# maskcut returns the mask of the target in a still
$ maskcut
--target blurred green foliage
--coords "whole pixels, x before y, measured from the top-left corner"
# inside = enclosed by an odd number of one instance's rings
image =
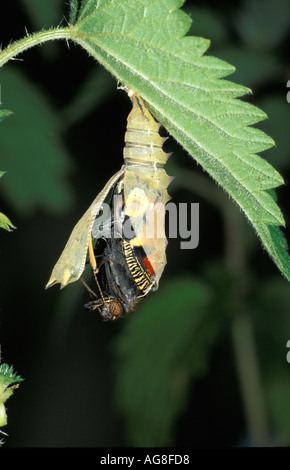
[[[5,103],[13,108],[14,118],[3,121],[0,131],[0,140],[1,164],[8,174],[7,182],[3,181],[3,191],[20,212],[33,210],[37,207],[54,210],[64,210],[70,203],[71,191],[62,175],[67,174],[71,165],[66,151],[59,136],[58,118],[53,111],[44,95],[38,91],[35,84],[31,84],[24,75],[22,70],[15,70],[11,67],[1,70],[1,85],[5,92]],[[14,137],[17,128],[17,138]]]
[[[172,420],[184,409],[188,401],[190,381],[199,376],[207,369],[208,356],[224,326],[224,310],[218,323],[211,318],[214,314],[211,289],[197,280],[180,276],[164,284],[156,295],[152,297],[138,309],[138,314],[133,317],[125,331],[116,342],[116,401],[120,411],[126,410],[128,440],[134,445],[152,446],[172,444],[173,438]],[[176,292],[181,297],[176,303]]]
[[[20,0],[19,3],[29,16],[29,19],[33,28],[33,31],[37,31],[44,28],[48,29],[53,26],[57,25],[60,21],[62,19],[60,13],[63,7],[63,0],[51,0],[48,2],[43,1],[27,0]]]
[[[0,207],[18,227],[13,233],[0,232],[1,294],[0,301],[1,335],[0,340],[5,361],[12,363],[26,379],[10,405],[7,446],[153,446],[224,447],[242,445],[288,445],[290,438],[290,416],[288,404],[290,385],[290,366],[286,358],[290,330],[289,317],[290,301],[289,286],[263,251],[251,228],[236,208],[170,138],[164,146],[174,154],[168,162],[168,173],[178,176],[168,189],[175,202],[200,202],[200,244],[194,251],[180,250],[180,239],[169,240],[167,251],[168,263],[158,291],[145,299],[134,314],[115,324],[102,323],[96,314],[83,311],[86,293],[79,285],[44,292],[44,286],[73,226],[112,174],[120,168],[125,127],[130,104],[111,77],[78,48],[60,42],[27,51],[21,59],[0,70],[1,102],[14,113],[0,125],[0,169],[7,172],[0,182]],[[254,89],[250,101],[267,112],[269,120],[258,126],[275,139],[277,146],[263,155],[289,182],[290,166],[288,132],[290,105],[286,100],[286,84],[290,77],[287,43],[289,36],[290,0],[261,0],[217,3],[187,0],[184,8],[194,19],[190,33],[209,38],[212,44],[209,53],[231,62],[238,69],[229,79]],[[16,0],[0,18],[2,45],[25,34],[24,26],[31,30],[58,24],[68,14],[66,1]],[[289,185],[278,190],[279,200],[289,226]]]

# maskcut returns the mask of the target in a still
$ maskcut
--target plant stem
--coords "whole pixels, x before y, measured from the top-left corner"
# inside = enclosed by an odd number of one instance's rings
[[[241,393],[250,440],[249,444],[255,447],[264,447],[270,444],[268,428],[268,420],[264,393],[260,373],[252,322],[249,314],[244,312],[236,316],[232,324],[232,340],[234,347],[236,366],[241,389]]]
[[[226,263],[230,271],[234,274],[236,282],[232,294],[232,301],[234,309],[231,330],[232,340],[237,372],[241,390],[241,394],[250,441],[250,445],[257,446],[265,446],[269,445],[269,432],[267,410],[263,388],[255,339],[254,330],[251,313],[248,310],[245,302],[248,292],[246,257],[242,232],[242,215],[233,207],[223,211],[225,226],[226,243],[225,244],[225,253]]]
[[[74,35],[73,28],[69,27],[64,28],[57,28],[43,31],[27,36],[22,39],[11,44],[3,50],[0,54],[0,67],[2,66],[10,60],[14,59],[18,55],[28,49],[36,45],[38,45],[51,40],[60,39],[71,39]]]

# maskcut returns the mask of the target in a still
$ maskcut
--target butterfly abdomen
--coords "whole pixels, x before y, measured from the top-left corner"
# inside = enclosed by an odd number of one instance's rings
[[[134,251],[130,241],[123,240],[123,245],[124,253],[127,265],[130,272],[138,288],[142,293],[146,293],[150,289],[152,285],[152,275],[156,273],[152,272],[148,272],[148,268],[144,262],[144,257],[140,262],[137,257],[135,251]]]

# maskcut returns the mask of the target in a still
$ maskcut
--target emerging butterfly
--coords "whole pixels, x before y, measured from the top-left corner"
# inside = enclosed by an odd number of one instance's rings
[[[101,315],[104,320],[114,320],[122,317],[135,309],[137,303],[152,290],[157,289],[155,274],[153,268],[150,263],[142,246],[131,246],[131,240],[124,238],[113,237],[111,238],[99,238],[94,249],[95,268],[93,271],[99,291],[99,297],[85,284],[92,296],[98,298],[86,304],[85,308],[89,310],[99,309]],[[94,260],[91,263],[93,266]]]
[[[47,288],[59,281],[62,287],[80,278],[88,255],[99,291],[99,295],[95,294],[81,278],[90,293],[95,299],[84,306],[90,310],[98,308],[103,319],[110,320],[120,318],[135,309],[137,303],[152,290],[156,290],[166,263],[165,253],[167,242],[164,229],[165,221],[165,205],[169,198],[166,188],[172,179],[163,169],[168,157],[162,149],[164,139],[159,134],[160,124],[155,121],[138,95],[130,94],[133,106],[128,118],[127,130],[125,135],[124,164],[121,170],[112,177],[74,229],[64,251],[54,268]],[[102,223],[102,231],[98,216],[111,189],[113,193],[111,200],[111,213]],[[92,240],[96,240],[95,249]],[[108,233],[104,231],[105,226]]]

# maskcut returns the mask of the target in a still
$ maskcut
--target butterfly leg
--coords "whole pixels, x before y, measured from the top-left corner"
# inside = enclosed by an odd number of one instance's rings
[[[85,304],[84,306],[86,309],[91,311],[104,306],[104,305],[108,305],[112,302],[112,298],[108,297],[106,298],[104,298],[92,301]]]
[[[89,254],[89,258],[93,273],[95,281],[98,287],[99,291],[102,301],[102,303],[105,303],[104,298],[100,285],[98,281],[97,275],[99,272],[99,268],[98,268],[94,251],[92,240],[92,236],[90,234],[88,250]],[[86,284],[83,285],[85,285],[90,293],[92,292],[95,296],[95,297],[99,298],[98,297]]]
[[[95,278],[96,280],[96,275],[98,272],[99,271],[97,266],[96,259],[94,255],[94,251],[92,241],[92,237],[90,234],[88,249],[89,255],[89,259],[92,269]],[[88,285],[84,279],[82,275],[80,278],[80,279],[83,284],[86,288],[92,298],[98,298],[98,296]],[[98,287],[99,287],[99,283],[97,282]]]
[[[90,288],[84,279],[82,275],[80,278],[80,279],[83,284],[89,293],[92,298],[98,298],[97,294]]]

